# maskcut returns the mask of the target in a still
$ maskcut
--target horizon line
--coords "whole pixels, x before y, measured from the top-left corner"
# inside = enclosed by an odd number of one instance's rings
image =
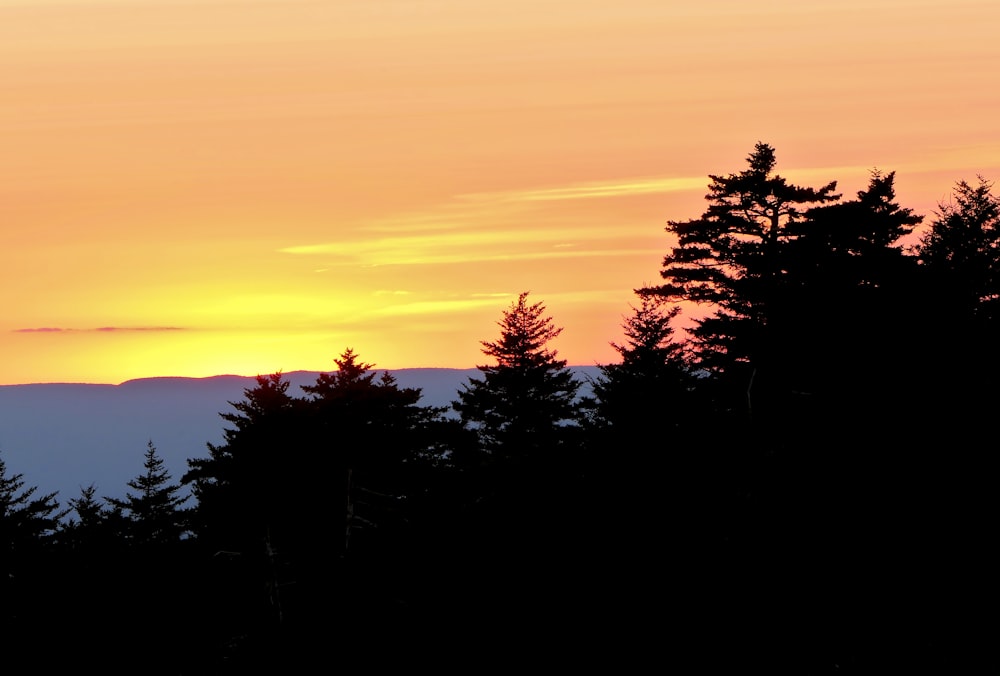
[[[284,375],[308,373],[309,374],[336,373],[337,369],[322,370],[304,369],[297,369],[288,371],[279,370],[251,375],[245,375],[233,373],[222,373],[206,376],[164,375],[152,376],[142,376],[131,378],[118,382],[101,382],[58,380],[48,380],[24,382],[0,383],[0,387],[18,387],[42,385],[73,385],[111,387],[118,387],[132,382],[152,380],[207,380],[225,378],[255,379],[262,376],[266,377],[278,373]],[[421,370],[452,371],[472,371],[479,370],[479,365],[464,367],[426,366],[390,368],[382,368],[377,366],[369,370],[377,373],[385,371],[390,372]],[[599,368],[602,364],[594,363],[592,364],[567,364],[566,368],[572,369],[581,368]]]

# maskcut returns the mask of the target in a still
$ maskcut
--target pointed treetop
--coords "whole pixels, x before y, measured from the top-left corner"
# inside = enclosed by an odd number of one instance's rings
[[[755,145],[754,151],[747,157],[747,161],[750,167],[750,171],[757,174],[766,175],[770,174],[776,164],[775,149],[768,144],[758,141]]]
[[[562,333],[562,328],[554,326],[551,317],[545,315],[545,305],[541,302],[529,304],[527,299],[530,292],[521,292],[519,296],[503,314],[502,320],[497,323],[501,330],[501,336],[499,341],[482,341],[483,353],[496,359],[499,367],[524,367],[538,365],[555,359],[557,352],[547,348],[547,343]]]
[[[623,344],[611,342],[611,346],[618,352],[624,362],[637,361],[645,361],[651,355],[660,356],[675,352],[680,348],[680,344],[674,341],[674,329],[671,323],[681,310],[680,306],[674,305],[669,307],[663,298],[650,293],[639,292],[640,303],[638,307],[632,306],[632,315],[624,318],[623,329],[626,340]]]

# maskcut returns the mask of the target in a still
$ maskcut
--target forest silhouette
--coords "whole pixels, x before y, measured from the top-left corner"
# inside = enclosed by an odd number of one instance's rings
[[[499,336],[481,342],[486,363],[456,394],[451,410],[421,405],[421,390],[403,387],[348,348],[297,398],[280,373],[262,376],[221,414],[225,440],[190,460],[181,478],[167,473],[151,439],[126,498],[100,498],[92,484],[62,506],[56,494],[41,495],[0,457],[0,627],[9,654],[84,671],[180,674],[234,673],[266,667],[286,672],[447,664],[473,672],[510,664],[606,666],[619,672],[651,663],[683,672],[762,668],[769,673],[954,672],[987,659],[988,629],[976,613],[990,608],[990,537],[995,518],[990,451],[998,365],[995,349],[1000,316],[1000,204],[988,180],[960,181],[928,221],[896,203],[893,172],[872,171],[867,187],[845,200],[833,181],[818,188],[793,185],[777,174],[775,150],[758,142],[739,173],[711,175],[706,210],[696,219],[670,222],[660,282],[636,289],[616,362],[602,365],[598,379],[583,384],[550,345],[562,329],[526,291],[500,313]],[[700,303],[705,313],[686,333],[675,327],[682,303]]]

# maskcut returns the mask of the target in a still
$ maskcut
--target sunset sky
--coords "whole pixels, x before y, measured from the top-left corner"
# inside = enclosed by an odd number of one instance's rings
[[[605,0],[0,0],[0,239],[3,312],[0,316],[0,384],[36,382],[117,382],[136,377],[332,369],[333,359],[349,346],[378,368],[469,367],[486,362],[479,341],[496,339],[501,313],[522,290],[544,304],[563,333],[553,346],[572,364],[608,363],[636,287],[655,282],[667,246],[666,221],[696,217],[703,209],[708,175],[741,171],[757,140],[776,147],[779,174],[812,186],[836,180],[846,198],[866,185],[870,170],[896,171],[899,202],[929,217],[960,179],[1000,179],[1000,4],[994,0],[739,1]]]

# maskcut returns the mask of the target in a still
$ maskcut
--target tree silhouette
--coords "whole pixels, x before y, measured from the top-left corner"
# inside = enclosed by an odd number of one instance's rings
[[[957,181],[950,200],[939,205],[928,229],[915,250],[928,281],[922,289],[926,299],[928,324],[935,327],[934,337],[919,359],[911,361],[911,371],[934,388],[918,389],[923,411],[917,447],[924,461],[922,477],[933,477],[934,495],[923,496],[928,521],[938,525],[938,541],[948,543],[940,550],[956,553],[954,561],[981,561],[982,533],[990,529],[989,515],[995,512],[995,489],[992,482],[991,455],[982,442],[995,434],[993,421],[1000,400],[994,385],[1000,376],[997,346],[1000,335],[1000,198],[993,194],[993,183],[980,175],[975,183]],[[977,585],[992,573],[970,564],[968,574],[964,571],[955,574]],[[946,449],[946,460],[939,454]]]
[[[127,529],[128,520],[122,508],[96,498],[97,489],[93,483],[81,488],[80,495],[67,501],[70,512],[75,514],[60,525],[59,540],[71,549],[98,552],[102,550],[116,549],[119,545],[124,544],[123,537]]]
[[[81,487],[81,492],[79,497],[68,501],[68,505],[77,515],[78,519],[71,519],[70,524],[74,523],[80,527],[85,528],[90,528],[95,526],[101,522],[105,509],[101,502],[96,497],[96,488],[94,484],[91,484],[86,487]]]
[[[441,410],[419,405],[420,390],[400,387],[388,372],[378,373],[350,348],[334,359],[337,369],[302,387],[306,397],[288,395],[288,382],[279,374],[258,377],[256,387],[245,390],[245,400],[231,403],[236,412],[221,414],[229,424],[223,445],[209,445],[210,458],[191,460],[183,481],[192,483],[198,500],[196,524],[199,537],[214,553],[234,609],[224,620],[235,632],[255,636],[255,646],[248,646],[243,657],[304,651],[310,654],[328,644],[328,634],[336,623],[339,645],[362,637],[376,621],[380,627],[403,605],[413,571],[399,564],[410,556],[410,530],[419,518],[416,507],[429,487],[426,455],[434,455],[435,426]],[[348,627],[341,622],[345,617],[355,618]]]
[[[497,363],[478,366],[483,379],[471,378],[460,390],[453,407],[460,415],[462,422],[478,435],[482,449],[493,455],[509,458],[531,458],[533,453],[554,451],[564,437],[567,426],[575,426],[581,417],[577,394],[581,384],[549,345],[561,332],[546,315],[543,303],[528,304],[528,292],[523,292],[502,315],[500,340],[482,342],[484,354],[495,359]]]
[[[303,553],[307,553],[300,586],[311,584],[317,598],[326,598],[326,605],[365,619],[386,632],[401,606],[409,604],[420,586],[420,559],[428,550],[418,534],[439,526],[426,522],[427,501],[435,486],[434,468],[440,451],[438,447],[443,409],[420,405],[421,390],[401,387],[390,373],[376,371],[374,365],[364,361],[350,348],[334,359],[337,370],[320,374],[312,385],[304,385],[311,454],[299,479],[304,514],[314,515],[304,521],[312,533],[303,533]],[[347,632],[357,640],[368,640],[368,630],[357,626]],[[337,557],[334,568],[329,561],[331,555]]]
[[[913,261],[907,261],[903,241],[924,218],[896,203],[895,172],[884,173],[877,169],[872,171],[866,188],[857,192],[855,199],[817,207],[807,211],[807,218],[792,224],[790,229],[795,238],[784,261],[791,277],[801,285],[826,283],[841,293],[856,287],[876,288],[899,281],[902,266],[909,266]]]
[[[679,306],[665,307],[665,302],[657,295],[639,294],[640,303],[624,321],[625,343],[610,343],[620,356],[620,362],[600,366],[601,375],[593,384],[593,393],[596,400],[595,411],[600,424],[608,426],[613,436],[621,436],[619,444],[626,449],[642,446],[640,440],[648,436],[660,436],[672,427],[689,420],[695,382],[686,343],[677,339],[671,324],[682,310]]]
[[[346,519],[344,550],[349,546],[352,531],[394,518],[395,506],[413,493],[411,470],[416,471],[422,457],[431,451],[430,429],[443,410],[419,405],[421,391],[415,388],[400,388],[393,376],[386,371],[378,374],[373,364],[362,362],[350,348],[335,360],[337,370],[320,374],[314,384],[302,387],[309,397],[306,402],[315,423],[316,443],[328,449],[322,456],[329,479],[341,487]],[[316,494],[321,501],[328,501],[331,493],[321,491]]]
[[[868,391],[883,390],[899,379],[910,358],[915,358],[913,336],[919,332],[924,321],[916,258],[906,253],[904,239],[923,218],[895,202],[894,174],[874,170],[866,188],[858,192],[855,199],[811,209],[806,218],[790,227],[796,238],[786,247],[783,264],[788,280],[772,315],[769,337],[774,345],[776,380],[788,396],[799,399],[793,405],[800,409],[806,396],[826,407],[845,400],[848,389],[856,388],[858,382],[869,382]],[[857,402],[859,392],[849,397]]]
[[[134,545],[147,546],[177,542],[187,530],[186,513],[180,508],[190,496],[180,495],[181,485],[171,483],[171,476],[151,439],[144,454],[144,472],[128,482],[127,486],[136,492],[127,492],[125,498],[104,498],[110,505],[123,511],[126,521],[126,536]]]
[[[229,426],[223,430],[223,444],[208,444],[209,457],[190,459],[181,484],[190,484],[196,503],[191,524],[200,544],[212,554],[213,573],[217,576],[220,600],[215,610],[218,624],[230,633],[226,640],[251,635],[257,640],[270,640],[273,629],[282,622],[287,609],[282,593],[284,585],[294,583],[287,549],[289,524],[297,524],[306,516],[301,512],[299,495],[305,488],[292,471],[300,471],[303,478],[316,468],[303,468],[297,457],[310,448],[302,422],[301,401],[288,395],[289,383],[280,372],[256,378],[256,386],[244,389],[244,399],[229,403],[233,410],[218,414]]]
[[[59,521],[65,514],[56,500],[57,492],[36,496],[37,486],[26,487],[22,474],[8,474],[5,462],[0,457],[0,551],[5,561],[9,562],[12,555],[20,550],[34,548],[43,544],[57,531]]]
[[[698,528],[684,550],[705,554],[691,569],[694,578],[718,580],[715,599],[729,608],[771,608],[773,627],[789,636],[803,636],[796,623],[844,623],[838,602],[862,604],[873,591],[853,561],[860,551],[886,561],[893,560],[883,534],[892,509],[919,505],[910,488],[926,480],[926,453],[915,427],[898,424],[927,390],[911,386],[926,373],[911,369],[919,353],[928,318],[921,315],[915,263],[901,242],[921,220],[895,202],[894,173],[873,172],[867,187],[851,201],[840,204],[834,181],[816,189],[791,185],[776,174],[773,148],[758,142],[742,173],[711,177],[707,210],[697,220],[669,222],[667,230],[678,239],[664,259],[661,285],[648,290],[671,300],[707,304],[712,311],[692,331],[697,366],[709,372],[698,387],[712,395],[713,416],[696,441],[700,476],[688,481],[687,500],[676,507],[693,515]],[[913,544],[901,535],[912,523],[900,518],[895,543]],[[743,625],[746,636],[762,637]],[[824,587],[815,580],[837,580]],[[793,571],[785,563],[796,559]]]
[[[548,343],[562,332],[553,323],[542,303],[529,303],[526,291],[503,312],[498,341],[482,341],[483,352],[496,363],[478,366],[482,378],[471,378],[459,391],[453,406],[476,445],[464,459],[463,483],[468,489],[458,531],[468,533],[450,568],[464,593],[458,616],[474,615],[490,623],[523,604],[538,609],[547,608],[564,616],[573,604],[586,604],[585,595],[576,594],[564,572],[577,561],[587,514],[581,507],[582,477],[586,466],[582,443],[582,407],[576,396],[581,384]]]
[[[278,491],[283,474],[281,464],[294,442],[298,402],[287,393],[289,383],[280,372],[266,376],[257,376],[255,387],[244,389],[244,400],[229,403],[234,410],[220,413],[220,417],[230,425],[223,430],[224,444],[208,444],[209,457],[188,459],[188,470],[181,479],[182,484],[190,484],[197,503],[194,526],[200,537],[226,551],[243,551],[247,547],[260,547],[272,523],[282,509],[282,496]]]
[[[838,200],[835,181],[817,189],[791,184],[774,172],[776,161],[774,148],[759,141],[747,159],[748,168],[736,174],[710,176],[707,210],[698,218],[686,221],[668,221],[667,231],[676,237],[676,243],[665,257],[661,274],[665,282],[647,290],[672,301],[691,301],[710,306],[712,313],[700,320],[692,331],[700,367],[719,374],[737,368],[742,385],[748,388],[768,377],[780,355],[775,354],[771,324],[788,282],[785,249],[797,236],[796,225],[805,218],[810,208]]]
[[[46,585],[50,582],[46,556],[59,522],[66,512],[61,511],[53,493],[37,496],[37,486],[26,487],[22,473],[9,474],[4,460],[0,456],[0,599],[0,630],[16,644],[35,639],[29,629],[33,624],[32,616],[36,615],[41,607],[48,606]]]
[[[691,496],[703,497],[703,482],[694,462],[706,453],[700,440],[709,421],[701,422],[696,378],[692,372],[686,343],[677,338],[672,324],[680,312],[679,306],[669,306],[660,296],[640,293],[630,315],[623,318],[624,342],[611,342],[621,360],[600,366],[600,376],[593,381],[594,406],[587,425],[587,465],[584,507],[590,524],[588,536],[593,553],[589,554],[598,581],[591,586],[606,598],[602,615],[619,618],[613,631],[641,631],[633,622],[630,599],[642,597],[657,605],[666,601],[657,594],[665,568],[679,574],[686,559],[681,553],[697,545],[680,532],[694,525]],[[676,608],[681,596],[675,593],[669,602]]]
[[[943,291],[941,300],[958,308],[967,317],[974,318],[984,325],[995,321],[1000,315],[1000,199],[992,194],[993,184],[980,176],[976,186],[961,180],[955,185],[952,202],[939,204],[938,210],[929,230],[922,238],[917,250],[921,262],[935,278],[935,284]]]

